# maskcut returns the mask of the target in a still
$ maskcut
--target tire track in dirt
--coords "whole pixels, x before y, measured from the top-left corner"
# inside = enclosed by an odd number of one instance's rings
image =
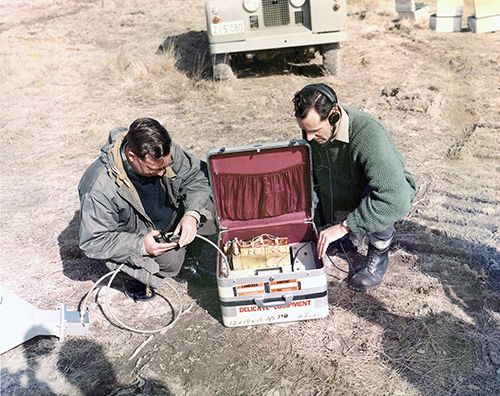
[[[44,4],[40,1],[29,3],[29,1],[11,4],[0,5],[0,18],[9,13],[16,13],[18,18],[17,22],[0,22],[0,34],[9,30],[15,27],[20,27],[27,28],[34,25],[43,24],[59,18],[74,15],[93,6],[93,3],[97,3],[97,0],[92,1],[87,1],[82,4],[81,2],[77,4],[68,2],[62,2],[53,6],[47,8],[47,4],[51,4],[52,2]],[[61,8],[62,3],[65,5]]]
[[[460,342],[464,346],[470,342],[477,357],[469,357],[471,365],[475,364],[474,374],[470,375],[470,389],[475,389],[480,394],[489,394],[496,386],[492,380],[498,368],[494,355],[498,349],[495,345],[500,336],[495,325],[498,304],[494,303],[500,291],[500,241],[499,237],[500,217],[500,198],[498,142],[500,115],[492,105],[484,102],[484,98],[496,98],[499,79],[490,66],[498,72],[498,66],[488,44],[497,41],[493,35],[483,40],[473,34],[462,33],[462,40],[446,40],[444,35],[428,32],[408,40],[403,43],[431,74],[426,83],[432,82],[437,98],[432,113],[425,111],[433,120],[432,128],[420,130],[421,140],[429,152],[416,159],[425,163],[425,170],[421,172],[421,188],[408,222],[403,222],[400,239],[404,249],[418,255],[418,270],[439,282],[452,306],[462,309],[475,323],[469,327],[461,325],[457,328]],[[491,341],[481,335],[489,333]],[[467,55],[463,51],[464,47],[468,48]],[[461,316],[454,313],[455,320]]]
[[[435,113],[439,114],[435,128],[453,132],[446,134],[447,139],[441,140],[439,146],[433,145],[438,154],[430,164],[430,178],[418,198],[413,213],[417,211],[426,224],[459,240],[463,240],[463,244],[473,244],[474,248],[467,255],[458,255],[458,259],[465,263],[475,262],[478,269],[483,269],[492,274],[500,269],[495,263],[498,259],[500,215],[497,208],[500,202],[497,192],[500,188],[496,173],[500,168],[500,163],[497,153],[497,142],[499,119],[498,114],[486,105],[478,108],[477,104],[481,96],[495,96],[495,77],[482,69],[482,64],[493,62],[494,54],[487,53],[488,47],[484,45],[470,46],[475,52],[465,55],[459,41],[454,44],[435,37],[435,41],[420,39],[404,41],[404,46],[414,52],[417,59],[422,59],[441,76],[439,108]],[[475,36],[469,34],[463,38],[469,42],[475,40]],[[442,56],[437,59],[432,55],[437,51],[442,51]],[[432,130],[424,139],[433,142]],[[491,85],[481,82],[489,79],[493,81]]]

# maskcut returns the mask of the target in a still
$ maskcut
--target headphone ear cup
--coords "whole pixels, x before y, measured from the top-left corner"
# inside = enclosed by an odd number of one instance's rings
[[[328,119],[331,126],[335,125],[339,120],[340,118],[340,114],[338,112],[334,112],[336,113],[331,114]]]

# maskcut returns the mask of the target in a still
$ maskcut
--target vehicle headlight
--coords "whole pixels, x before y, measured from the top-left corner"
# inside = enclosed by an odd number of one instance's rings
[[[290,0],[291,5],[296,8],[302,7],[305,3],[305,0]]]
[[[243,3],[243,5],[246,11],[253,13],[253,12],[257,11],[260,5],[260,0],[244,0]]]

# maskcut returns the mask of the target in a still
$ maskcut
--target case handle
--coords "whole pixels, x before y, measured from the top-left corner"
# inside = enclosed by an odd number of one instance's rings
[[[268,301],[266,302],[264,298],[255,298],[254,301],[257,306],[261,308],[270,307],[275,307],[282,306],[286,307],[290,305],[293,299],[293,295],[287,294],[289,295],[283,295],[281,296],[281,300],[275,301]]]

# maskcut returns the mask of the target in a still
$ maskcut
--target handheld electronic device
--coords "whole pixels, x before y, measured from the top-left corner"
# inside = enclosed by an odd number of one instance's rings
[[[180,239],[180,235],[173,234],[167,235],[165,232],[161,231],[160,230],[160,234],[154,237],[155,241],[158,243],[171,243],[173,242],[178,243],[178,242]]]

